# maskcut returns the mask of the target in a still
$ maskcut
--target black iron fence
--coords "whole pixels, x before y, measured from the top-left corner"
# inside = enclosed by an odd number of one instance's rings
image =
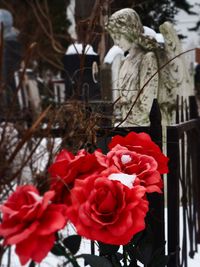
[[[188,265],[188,257],[189,255],[192,259],[197,251],[197,246],[200,241],[200,118],[197,119],[194,99],[190,98],[190,120],[167,127],[167,154],[170,159],[169,166],[169,173],[167,179],[167,229],[168,233],[167,235],[168,251],[171,255],[170,261],[168,267],[182,266],[187,267]]]

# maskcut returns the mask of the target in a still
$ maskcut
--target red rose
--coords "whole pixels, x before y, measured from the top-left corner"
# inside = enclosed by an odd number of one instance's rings
[[[54,196],[54,192],[50,191],[46,192],[43,197],[40,196],[37,190],[34,186],[28,185],[26,186],[19,186],[12,194],[4,204],[0,206],[3,215],[2,218],[2,222],[0,225],[0,235],[4,237],[4,245],[16,245],[16,253],[19,257],[22,265],[26,264],[31,259],[39,263],[43,260],[51,249],[55,241],[55,233],[66,225],[66,209],[64,205],[51,204],[51,200]]]
[[[117,245],[124,245],[128,243],[134,235],[145,228],[145,223],[144,219],[148,210],[148,202],[145,198],[145,188],[141,186],[132,187],[132,183],[136,176],[119,173],[112,173],[112,168],[110,173],[108,176],[100,175],[93,175],[83,180],[77,180],[71,192],[71,205],[68,207],[67,212],[68,217],[75,226],[77,230],[78,234],[92,240],[97,240],[105,243]]]
[[[55,190],[56,194],[55,199],[56,202],[66,202],[71,188],[76,178],[77,179],[83,179],[89,175],[100,172],[106,168],[105,160],[105,156],[99,151],[95,151],[92,155],[84,150],[80,150],[75,156],[66,150],[62,150],[57,156],[54,163],[50,166],[48,170],[50,174],[51,186],[51,190]]]
[[[162,193],[161,188],[163,187],[163,183],[160,174],[157,169],[158,165],[156,161],[153,157],[147,155],[143,155],[133,151],[131,151],[127,148],[120,145],[116,145],[116,146],[112,148],[110,152],[107,155],[107,164],[110,166],[115,166],[120,172],[128,174],[135,174],[136,178],[134,182],[134,185],[140,184],[145,187],[146,187],[147,192],[151,193],[153,192],[157,192]]]
[[[70,152],[64,149],[56,156],[54,163],[50,166],[48,170],[51,176],[51,178],[60,179],[68,178],[69,179],[71,178],[70,173],[73,170],[69,170],[69,166],[71,162],[75,159],[75,156]],[[67,181],[70,182],[70,181],[71,180]]]
[[[111,149],[118,144],[122,146],[127,147],[129,150],[134,151],[140,154],[144,154],[148,155],[152,157],[156,160],[158,164],[158,168],[157,169],[160,174],[168,173],[168,160],[169,160],[161,151],[158,145],[157,145],[152,141],[150,136],[148,134],[144,133],[138,133],[132,132],[130,133],[124,137],[123,137],[119,135],[114,136],[109,144],[109,148]]]

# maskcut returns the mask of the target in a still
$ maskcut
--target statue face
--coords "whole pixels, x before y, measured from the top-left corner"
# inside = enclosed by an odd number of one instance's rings
[[[111,36],[113,40],[115,45],[119,46],[124,52],[129,51],[132,45],[125,37],[123,34],[116,34],[118,33],[114,34],[112,32]]]
[[[114,41],[115,45],[118,45],[124,52],[129,51],[133,44],[138,44],[138,39],[143,33],[143,26],[138,15],[134,10],[129,8],[125,8],[118,11],[111,15],[106,26],[107,29],[111,36]]]

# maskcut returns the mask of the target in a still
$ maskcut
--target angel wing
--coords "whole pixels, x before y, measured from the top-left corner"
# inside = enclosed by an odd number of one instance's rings
[[[176,32],[172,24],[168,22],[163,23],[159,28],[164,38],[164,51],[159,52],[158,58],[159,62],[159,67],[161,67],[168,62],[167,66],[160,70],[159,74],[160,78],[160,82],[158,96],[158,100],[160,104],[161,109],[163,118],[166,124],[173,123],[175,122],[175,118],[176,100],[178,94],[181,98],[182,95],[184,99],[187,99],[189,95],[194,95],[193,85],[185,59],[184,55],[178,56],[183,52],[180,41]]]

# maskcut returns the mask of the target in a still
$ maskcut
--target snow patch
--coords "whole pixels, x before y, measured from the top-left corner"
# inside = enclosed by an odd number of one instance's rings
[[[130,155],[122,155],[121,160],[122,164],[126,164],[130,162],[132,160]]]
[[[112,64],[112,63],[117,55],[123,55],[124,57],[124,52],[119,46],[115,45],[113,46],[112,46],[106,55],[104,59],[104,63]]]
[[[152,38],[156,39],[157,42],[162,44],[163,42],[164,44],[164,38],[162,34],[161,33],[157,33],[152,29],[146,26],[143,26],[144,30],[144,31],[143,35],[146,36],[148,36]]]
[[[133,188],[133,184],[135,180],[136,176],[135,174],[131,175],[130,175],[123,173],[114,173],[110,175],[109,175],[108,179],[114,181],[118,181],[122,183],[124,185],[130,188],[131,189]]]
[[[143,35],[151,37],[155,39],[156,39],[156,32],[152,29],[146,26],[143,26],[144,31]]]
[[[90,45],[86,45],[83,51],[83,44],[79,43],[73,43],[75,44],[71,44],[68,48],[66,52],[66,55],[80,54],[91,55],[97,55],[97,53],[95,53],[92,46]]]
[[[165,42],[164,39],[163,35],[160,33],[156,33],[156,41],[159,43],[164,43]]]

